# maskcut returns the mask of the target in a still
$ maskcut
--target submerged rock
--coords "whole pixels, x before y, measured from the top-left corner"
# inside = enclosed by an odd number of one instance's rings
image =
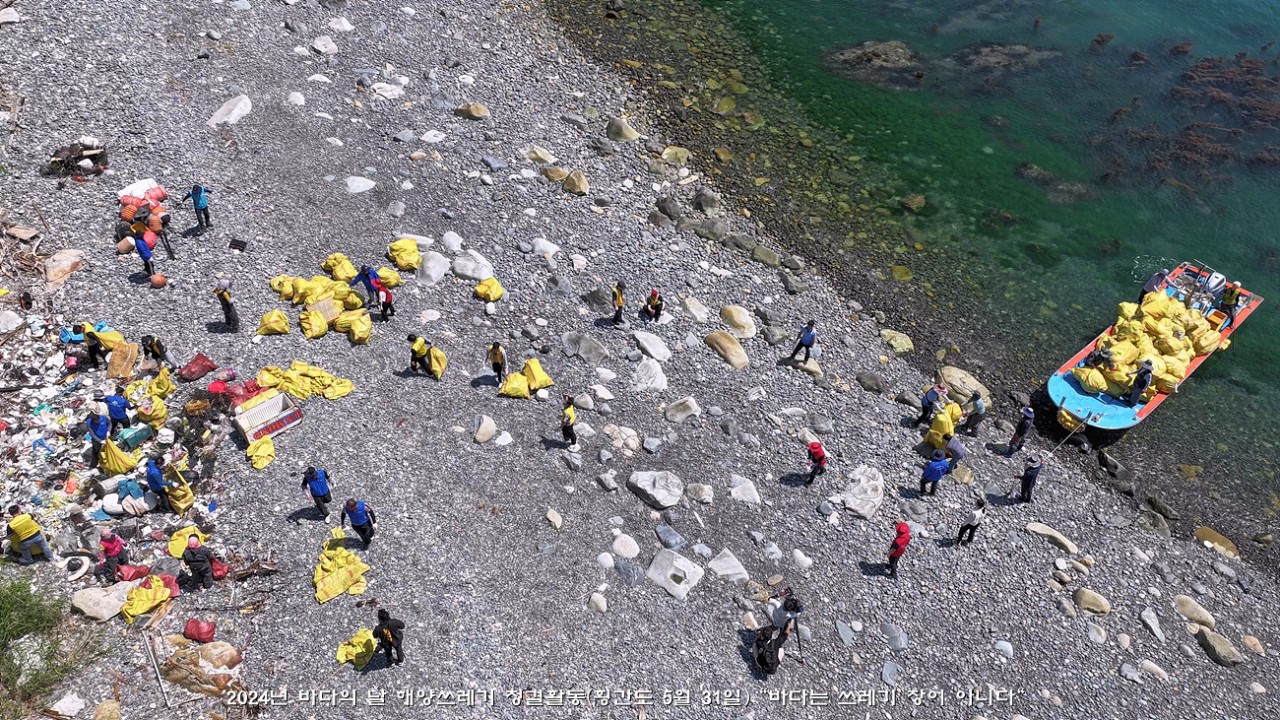
[[[881,85],[904,85],[915,82],[914,73],[923,69],[925,63],[910,47],[901,41],[892,40],[888,41],[868,41],[856,46],[828,53],[825,58],[828,67],[835,71],[869,83]]]

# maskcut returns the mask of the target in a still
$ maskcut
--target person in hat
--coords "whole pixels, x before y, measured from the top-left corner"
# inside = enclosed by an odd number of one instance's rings
[[[925,496],[927,488],[927,495],[936,495],[937,488],[940,481],[950,470],[951,466],[946,457],[946,451],[936,448],[932,453],[930,462],[923,466],[923,470],[920,480],[920,494]]]
[[[1228,315],[1228,325],[1233,324],[1243,293],[1240,281],[1233,281],[1226,286],[1218,302],[1217,308]]]
[[[160,339],[152,335],[144,335],[141,339],[140,344],[145,356],[153,359],[158,363],[164,363],[174,369],[178,368],[180,364],[175,357],[165,346]]]
[[[183,584],[184,588],[191,591],[211,588],[214,582],[213,573],[213,555],[209,549],[201,544],[200,538],[193,534],[188,537],[187,549],[182,553],[181,559],[186,565],[190,573]]]
[[[798,353],[803,349],[804,351],[804,360],[800,362],[808,362],[811,351],[817,340],[816,321],[811,319],[799,332],[796,345],[792,352],[788,357],[788,360],[794,361]]]
[[[578,446],[578,440],[575,428],[576,422],[576,411],[574,404],[573,396],[566,394],[563,398],[563,404],[560,425],[563,439],[567,443],[567,447],[572,451]]]
[[[487,358],[496,377],[500,386],[504,380],[505,372],[506,357],[504,348],[498,341],[492,343],[487,352]]]
[[[956,544],[959,545],[966,545],[972,542],[977,529],[985,517],[986,500],[978,497],[975,501],[975,506],[966,522],[961,526],[958,534]]]
[[[1152,275],[1143,287],[1138,299],[1138,303],[1140,306],[1149,293],[1155,292],[1161,289],[1167,279],[1169,272],[1167,269],[1163,269]]]
[[[209,203],[209,194],[213,191],[198,180],[184,196],[181,202],[191,198],[197,221],[197,226],[201,231],[212,226],[208,207]]]
[[[890,578],[896,579],[898,565],[901,558],[905,553],[911,541],[910,527],[905,521],[899,520],[895,527],[895,536],[888,550],[888,574]]]
[[[42,528],[29,513],[24,513],[19,505],[15,504],[7,508],[10,519],[7,526],[8,533],[13,535],[17,542],[9,548],[20,553],[21,558],[18,562],[22,565],[31,565],[34,561],[31,549],[37,547],[47,560],[55,560],[57,557],[45,538]]]
[[[381,319],[384,323],[390,317],[395,316],[394,297],[383,281],[380,278],[371,282],[376,291],[375,299],[381,310]]]
[[[809,472],[805,485],[812,485],[815,479],[819,476],[825,473],[827,462],[827,455],[824,447],[821,442],[815,441],[809,443],[807,449]]]
[[[929,420],[937,405],[946,403],[948,398],[948,388],[943,384],[939,383],[930,387],[924,394],[921,399],[921,413],[914,423],[914,427],[918,427]]]
[[[1102,368],[1110,366],[1113,360],[1113,352],[1108,348],[1096,346],[1086,357],[1084,363],[1084,367],[1089,367]]]
[[[429,374],[430,373],[429,362],[430,347],[426,340],[414,334],[409,334],[406,339],[411,345],[411,362],[409,368],[410,372],[416,372],[420,370]]]
[[[113,434],[121,427],[127,428],[131,427],[131,420],[127,410],[137,407],[124,396],[124,387],[116,386],[112,395],[104,397],[103,401],[107,407],[110,424],[110,433]]]
[[[232,333],[238,333],[239,329],[238,315],[232,300],[230,289],[233,281],[223,273],[219,272],[215,276],[215,282],[213,292],[219,301],[224,317],[224,323]]]
[[[348,498],[340,514],[340,527],[345,527],[348,517],[352,524],[352,528],[361,539],[364,549],[368,550],[376,528],[376,515],[373,507],[362,501],[358,501],[353,498]]]
[[[1152,382],[1153,365],[1150,359],[1144,359],[1140,363],[1137,369],[1129,374],[1133,379],[1131,391],[1126,401],[1130,407],[1134,407],[1140,402],[1143,395],[1150,386]]]
[[[662,296],[657,289],[652,289],[644,308],[644,312],[647,319],[654,322],[658,322],[665,307],[665,302]]]
[[[376,288],[374,284],[375,280],[380,282],[381,279],[377,272],[370,265],[362,265],[359,270],[356,276],[349,282],[349,286],[353,287],[358,283],[363,285],[367,291],[370,304],[376,304],[378,301]]]
[[[1023,503],[1030,503],[1034,501],[1032,495],[1040,472],[1042,468],[1042,464],[1039,458],[1032,457],[1027,460],[1022,476],[1020,478],[1020,495],[1019,500]]]
[[[103,528],[100,537],[100,550],[98,556],[100,563],[98,571],[108,584],[115,583],[117,579],[117,572],[119,565],[128,563],[128,551],[126,543],[110,528]]]
[[[102,394],[99,390],[95,395],[95,402],[91,403],[89,413],[86,422],[91,448],[89,460],[89,468],[97,468],[100,462],[102,446],[110,436],[111,426],[105,404],[102,400]]]
[[[1025,439],[1031,428],[1034,420],[1034,410],[1030,407],[1024,407],[1021,412],[1021,416],[1007,447],[1007,456],[1011,456],[1022,449]]]
[[[625,305],[624,294],[626,287],[624,282],[619,279],[612,290],[613,305],[615,309],[613,321],[614,325],[623,324],[623,313]]]
[[[385,659],[388,666],[402,663],[404,659],[402,648],[405,625],[402,621],[392,618],[389,612],[380,608],[377,612],[378,623],[373,630],[378,646],[385,654]]]

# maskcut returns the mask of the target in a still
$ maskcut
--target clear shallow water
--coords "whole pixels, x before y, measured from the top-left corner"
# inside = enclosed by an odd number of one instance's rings
[[[927,246],[946,245],[953,256],[974,258],[975,273],[959,272],[935,285],[939,304],[955,293],[980,296],[1011,355],[1046,374],[1112,318],[1116,302],[1136,297],[1139,279],[1173,259],[1200,258],[1270,299],[1248,322],[1231,349],[1199,371],[1183,391],[1121,444],[1164,445],[1178,463],[1205,466],[1204,482],[1226,494],[1258,493],[1247,500],[1268,517],[1277,501],[1274,426],[1280,419],[1275,353],[1280,344],[1280,168],[1247,163],[1247,157],[1269,144],[1280,145],[1280,128],[1252,129],[1237,139],[1224,130],[1209,133],[1236,145],[1240,158],[1183,168],[1153,169],[1151,142],[1132,141],[1129,130],[1170,136],[1194,121],[1241,127],[1223,108],[1197,108],[1170,95],[1171,87],[1187,85],[1183,74],[1203,56],[1221,55],[1229,64],[1241,50],[1265,61],[1267,75],[1280,75],[1280,46],[1261,52],[1263,44],[1280,39],[1280,2],[1158,0],[1053,2],[855,2],[839,0],[704,0],[704,5],[723,15],[750,44],[774,83],[796,100],[810,121],[844,135],[865,157],[891,167],[905,189],[925,195],[937,214],[912,220],[913,234]],[[915,86],[886,88],[831,72],[823,53],[871,41],[902,40],[925,60],[926,77]],[[987,83],[981,74],[949,73],[936,62],[977,43],[1025,44],[1062,54],[1024,73],[1003,75]],[[1016,167],[1031,162],[1063,181],[1084,183],[1094,197],[1064,206],[1047,200],[1045,188],[1018,176]],[[1170,49],[1185,40],[1194,43],[1188,55],[1170,55]],[[899,248],[900,263],[913,267],[913,249]],[[1090,41],[1101,32],[1115,37],[1096,50]],[[1005,212],[1017,221],[991,223],[992,212]],[[1132,67],[1133,52],[1146,53],[1147,63]],[[1112,123],[1111,115],[1124,106],[1133,109]],[[1121,166],[1117,177],[1103,181],[1104,172]]]

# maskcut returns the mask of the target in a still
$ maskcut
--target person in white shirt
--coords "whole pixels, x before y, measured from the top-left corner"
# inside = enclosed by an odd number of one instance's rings
[[[985,499],[980,498],[976,500],[974,509],[971,513],[966,523],[961,526],[957,539],[957,545],[966,545],[972,542],[977,529],[985,517],[985,509],[986,503]]]

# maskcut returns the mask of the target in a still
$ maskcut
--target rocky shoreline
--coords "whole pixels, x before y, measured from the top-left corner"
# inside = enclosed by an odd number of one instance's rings
[[[420,717],[426,698],[407,705],[396,691],[494,692],[493,700],[436,709],[446,716],[545,716],[533,701],[557,690],[652,691],[654,717],[815,717],[839,712],[839,694],[897,689],[903,697],[890,716],[959,717],[1257,717],[1268,715],[1278,678],[1275,580],[1202,545],[1137,530],[1135,509],[1055,457],[1042,476],[1038,503],[1020,506],[1004,499],[1022,462],[996,453],[1007,436],[991,422],[971,445],[973,485],[946,479],[937,498],[916,496],[919,457],[909,401],[929,381],[885,345],[883,326],[738,210],[691,142],[652,123],[642,97],[569,44],[540,8],[452,2],[398,9],[341,2],[237,2],[155,12],[163,42],[88,0],[22,3],[23,22],[0,28],[0,43],[35,49],[13,61],[11,91],[26,96],[0,199],[15,214],[37,205],[51,225],[46,242],[86,251],[88,267],[72,275],[57,304],[68,319],[105,319],[132,338],[155,332],[185,358],[199,350],[246,373],[300,359],[352,380],[357,390],[336,403],[307,402],[304,423],[278,438],[276,462],[255,472],[232,441],[221,447],[215,479],[197,488],[198,508],[217,498],[211,544],[225,552],[274,553],[281,574],[176,599],[158,634],[176,633],[188,616],[214,620],[245,656],[240,678],[247,690],[291,690],[292,707],[263,707],[262,716]],[[426,264],[397,290],[398,315],[360,346],[340,337],[252,337],[257,318],[276,308],[295,315],[267,286],[276,274],[312,276],[332,251],[375,264],[404,233],[417,234]],[[177,188],[197,177],[214,188],[212,232],[177,242],[177,260],[156,262],[170,283],[157,291],[131,277],[138,259],[117,255],[111,237],[116,189],[145,176]],[[380,513],[365,595],[315,603],[310,573],[331,525],[310,512],[297,484],[307,464],[331,470],[337,495],[366,498]],[[109,656],[65,685],[93,705],[111,696],[109,667],[123,674],[122,717],[232,715],[208,699],[165,711],[137,629],[105,635]],[[534,357],[579,408],[581,452],[560,447],[557,403],[497,397],[482,351],[495,338],[506,343],[512,366]],[[747,627],[767,621],[762,599],[786,585],[803,597],[801,666],[789,662],[769,680],[755,677],[742,649]],[[372,620],[378,606],[407,622],[405,665],[356,673],[334,662],[335,647]],[[61,187],[37,172],[51,147],[90,132],[111,145],[112,171],[92,182]],[[409,331],[431,338],[451,359],[441,382],[406,376]],[[234,277],[244,331],[221,335],[209,284],[215,271]],[[886,548],[900,517],[919,528],[897,582],[880,575]],[[802,368],[779,362],[805,320],[818,319],[822,353]],[[807,438],[817,436],[833,455],[833,468],[812,487],[797,484]],[[149,93],[75,78],[110,78],[132,67],[154,68],[165,80]],[[974,497],[987,496],[992,507],[972,546],[950,544]],[[43,565],[4,572],[66,595],[79,588]],[[608,322],[607,287],[621,278],[630,287],[627,328]],[[662,288],[668,313],[650,325],[635,314],[648,287]],[[234,124],[205,125],[221,105],[244,94],[253,108]],[[359,699],[335,713],[298,691],[356,691]],[[487,267],[508,292],[489,306],[472,295]],[[574,713],[631,718],[621,699]],[[691,690],[689,707],[663,702],[663,691]],[[1012,417],[1012,403],[995,397],[993,417]],[[988,686],[1013,692],[1008,704],[993,704]],[[252,613],[240,609],[247,594],[266,598]],[[385,693],[386,707],[369,708],[368,691]],[[26,490],[19,478],[6,478],[6,496]],[[910,709],[908,692],[938,691]],[[248,241],[243,255],[226,249],[232,238]],[[1049,440],[1033,438],[1027,451],[1046,452]]]

